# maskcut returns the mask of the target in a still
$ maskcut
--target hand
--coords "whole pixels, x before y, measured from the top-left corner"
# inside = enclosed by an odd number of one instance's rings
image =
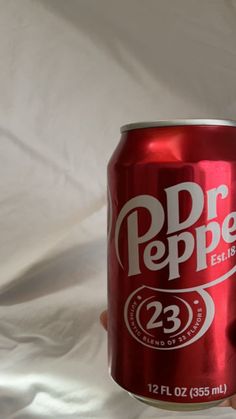
[[[229,399],[226,400],[219,405],[219,407],[233,407],[231,408],[236,409],[236,394]],[[100,316],[100,321],[105,330],[107,330],[107,310],[105,311],[103,311]]]

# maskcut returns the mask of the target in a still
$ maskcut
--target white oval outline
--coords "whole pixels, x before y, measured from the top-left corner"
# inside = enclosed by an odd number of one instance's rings
[[[152,349],[159,350],[173,350],[180,349],[184,347],[188,346],[200,339],[206,332],[209,328],[214,318],[215,312],[215,306],[213,300],[209,294],[203,289],[198,289],[197,291],[204,301],[206,306],[207,312],[205,321],[202,328],[200,330],[191,340],[184,343],[176,347],[163,348],[161,347],[155,347],[145,343],[139,339],[137,337],[132,331],[129,324],[128,319],[128,308],[130,301],[135,294],[144,288],[149,288],[158,291],[163,292],[163,290],[150,287],[143,285],[137,289],[130,295],[125,304],[124,311],[124,318],[126,326],[130,333],[134,338],[136,340],[143,345]]]

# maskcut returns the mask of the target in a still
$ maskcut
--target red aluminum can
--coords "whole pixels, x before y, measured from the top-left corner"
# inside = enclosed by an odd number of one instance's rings
[[[131,124],[123,127],[121,139],[108,165],[108,345],[110,374],[115,381],[137,399],[154,406],[174,410],[198,410],[216,405],[236,392],[236,122],[225,120],[181,120]]]

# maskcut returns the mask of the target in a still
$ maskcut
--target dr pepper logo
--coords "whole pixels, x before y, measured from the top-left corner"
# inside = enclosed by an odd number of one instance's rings
[[[127,251],[125,268],[129,277],[142,274],[148,271],[157,271],[168,270],[168,283],[181,277],[181,269],[190,259],[194,261],[192,271],[193,276],[211,267],[217,267],[218,277],[211,278],[211,284],[220,282],[228,278],[236,269],[227,262],[227,271],[220,267],[236,253],[236,249],[233,245],[236,239],[236,211],[229,212],[231,203],[228,185],[222,184],[205,192],[200,185],[194,182],[184,182],[164,189],[165,203],[151,195],[137,195],[124,204],[117,217],[115,229],[115,246],[117,259],[124,270],[124,254],[120,250],[120,239],[121,231],[124,226],[127,237]],[[189,204],[183,218],[180,202],[183,192],[187,197]],[[145,231],[140,231],[140,222],[145,213],[146,225]]]

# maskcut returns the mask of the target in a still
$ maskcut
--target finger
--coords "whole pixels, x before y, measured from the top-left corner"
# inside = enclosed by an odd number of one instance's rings
[[[220,407],[227,407],[231,406],[231,404],[230,399],[227,399],[223,401],[219,406]]]
[[[233,407],[231,408],[236,409],[236,395],[235,395],[230,398],[223,401],[219,406],[220,407]]]
[[[106,310],[102,312],[100,316],[100,321],[105,330],[107,330],[107,310]]]
[[[234,410],[235,408],[236,410],[236,395],[233,396],[233,398],[232,396],[230,400],[231,406]]]

